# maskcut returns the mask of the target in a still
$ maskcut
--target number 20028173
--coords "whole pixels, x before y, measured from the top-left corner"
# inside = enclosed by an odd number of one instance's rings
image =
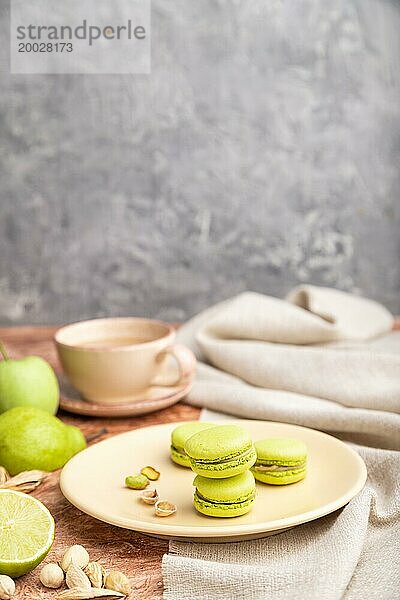
[[[50,53],[54,52],[56,53],[69,52],[73,52],[73,44],[70,42],[54,42],[56,43],[48,42],[32,42],[20,42],[18,45],[18,52],[41,52]]]

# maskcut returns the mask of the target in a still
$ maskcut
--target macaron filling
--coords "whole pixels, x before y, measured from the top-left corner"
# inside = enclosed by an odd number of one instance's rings
[[[195,464],[206,465],[219,464],[223,464],[228,463],[237,458],[242,458],[240,459],[247,460],[254,453],[254,449],[252,443],[248,448],[243,451],[233,453],[228,456],[224,458],[208,459],[201,459],[189,457],[191,461]]]
[[[257,463],[254,465],[253,470],[259,472],[281,472],[297,470],[302,470],[306,468],[306,461],[298,464],[288,465],[269,464]]]
[[[232,501],[225,501],[215,500],[202,496],[201,493],[196,490],[195,493],[195,499],[202,501],[213,506],[218,505],[222,506],[227,505],[235,506],[239,507],[240,506],[244,506],[251,502],[255,499],[255,490],[246,496]]]
[[[187,456],[184,450],[184,448],[180,448],[171,444],[170,448],[171,450],[171,451],[175,452],[184,456]]]

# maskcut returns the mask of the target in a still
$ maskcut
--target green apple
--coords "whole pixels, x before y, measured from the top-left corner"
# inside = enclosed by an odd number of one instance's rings
[[[57,411],[59,403],[59,389],[57,377],[49,364],[42,358],[35,356],[30,356],[20,359],[10,359],[4,347],[0,341],[0,354],[3,358],[0,362],[0,414],[12,408],[19,406],[32,406],[43,410],[54,415]]]
[[[75,454],[86,447],[86,440],[78,428],[66,425],[59,419],[42,410],[32,407],[20,406],[11,409],[0,415],[0,462],[12,476],[23,471],[36,469],[47,471],[53,471],[63,466]]]

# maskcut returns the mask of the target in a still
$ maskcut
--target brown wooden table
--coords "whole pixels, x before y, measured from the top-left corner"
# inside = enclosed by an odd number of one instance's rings
[[[138,600],[162,598],[161,558],[168,549],[168,542],[144,536],[138,533],[108,525],[84,514],[70,504],[61,494],[58,483],[59,471],[53,473],[35,490],[34,495],[44,503],[54,516],[56,523],[56,535],[54,545],[46,561],[57,561],[68,546],[78,542],[86,547],[92,560],[98,560],[107,568],[116,568],[127,574],[131,579],[133,590],[132,597]],[[105,426],[107,433],[101,439],[129,430],[160,423],[197,419],[200,411],[181,402],[172,407],[142,417],[113,419],[104,419],[73,416],[61,411],[58,416],[67,423],[79,426],[85,435],[92,434]],[[0,339],[6,343],[10,357],[15,358],[30,355],[39,355],[49,361],[55,369],[60,370],[52,340],[56,328],[48,327],[17,327],[15,328],[0,328]],[[39,582],[40,565],[35,571],[17,580],[16,600],[45,600],[56,597],[55,590],[46,590]]]

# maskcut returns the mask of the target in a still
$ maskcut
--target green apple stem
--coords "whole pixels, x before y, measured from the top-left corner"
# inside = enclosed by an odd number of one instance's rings
[[[9,360],[9,357],[5,347],[3,343],[3,342],[0,341],[0,353],[2,356],[4,361],[5,360]]]

